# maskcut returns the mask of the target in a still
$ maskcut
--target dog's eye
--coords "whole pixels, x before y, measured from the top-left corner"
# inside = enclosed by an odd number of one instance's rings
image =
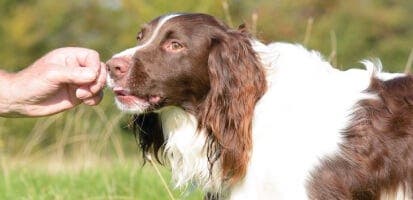
[[[171,49],[174,50],[178,50],[182,48],[183,46],[177,42],[172,42],[171,45]]]
[[[177,52],[181,51],[184,47],[183,45],[176,41],[170,41],[169,43],[168,41],[164,47],[167,51],[176,52]]]

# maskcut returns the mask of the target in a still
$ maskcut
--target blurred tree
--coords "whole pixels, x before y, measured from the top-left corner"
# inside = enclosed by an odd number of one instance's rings
[[[278,41],[303,42],[307,21],[311,18],[315,19],[309,43],[309,47],[321,51],[324,55],[328,56],[332,50],[331,33],[335,33],[337,40],[337,53],[338,65],[348,67],[356,65],[359,60],[371,57],[378,57],[382,59],[385,69],[391,71],[403,71],[406,62],[410,51],[413,46],[413,1],[395,0],[382,0],[378,1],[372,0],[351,0],[343,1],[333,0],[329,1],[315,0],[296,1],[280,0],[274,1],[268,0],[264,0],[257,7],[259,15],[258,25],[259,37],[267,41]]]

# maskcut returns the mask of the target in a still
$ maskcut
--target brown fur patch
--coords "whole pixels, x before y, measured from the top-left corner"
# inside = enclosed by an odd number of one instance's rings
[[[372,200],[379,199],[383,190],[396,192],[400,184],[404,187],[404,191],[411,190],[413,183],[413,87],[413,77],[409,75],[385,81],[373,78],[370,86],[367,92],[377,94],[378,99],[369,99],[363,100],[358,103],[359,108],[354,113],[352,122],[348,128],[343,132],[344,141],[340,147],[340,152],[336,155],[323,159],[320,166],[312,172],[312,177],[308,183],[308,192],[311,199],[323,200],[338,199],[349,199]]]
[[[252,119],[255,106],[258,101],[266,90],[266,84],[265,75],[261,65],[253,50],[248,37],[244,32],[228,30],[215,36],[209,56],[208,65],[211,88],[203,103],[200,106],[200,111],[199,115],[201,128],[205,128],[211,133],[210,138],[209,149],[213,151],[219,150],[219,154],[222,165],[224,179],[228,179],[230,184],[233,184],[244,176],[246,172],[252,146]]]

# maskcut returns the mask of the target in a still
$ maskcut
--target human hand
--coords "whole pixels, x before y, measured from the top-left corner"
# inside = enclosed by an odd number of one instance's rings
[[[8,91],[7,95],[1,98],[5,98],[9,108],[9,112],[4,115],[8,116],[44,116],[54,114],[74,107],[81,103],[89,105],[96,105],[102,100],[102,89],[105,85],[106,73],[105,65],[100,60],[99,55],[96,51],[89,49],[73,47],[67,47],[54,50],[37,60],[32,65],[16,74],[9,75],[9,87],[0,89]]]

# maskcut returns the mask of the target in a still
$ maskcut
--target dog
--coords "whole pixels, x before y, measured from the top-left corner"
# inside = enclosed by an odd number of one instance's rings
[[[108,77],[107,84],[114,92],[116,105],[123,111],[133,113],[133,128],[138,137],[144,157],[151,154],[159,161],[167,160],[171,167],[173,181],[178,188],[193,185],[202,189],[206,194],[205,199],[285,199],[292,200],[309,199],[320,200],[343,199],[374,199],[399,197],[411,199],[413,161],[413,77],[405,74],[382,73],[380,60],[362,61],[367,69],[353,69],[342,71],[331,66],[318,52],[308,50],[298,44],[278,43],[264,44],[248,34],[245,27],[232,29],[212,16],[196,14],[170,14],[159,17],[144,26],[137,36],[138,44],[115,55],[107,62]]]

